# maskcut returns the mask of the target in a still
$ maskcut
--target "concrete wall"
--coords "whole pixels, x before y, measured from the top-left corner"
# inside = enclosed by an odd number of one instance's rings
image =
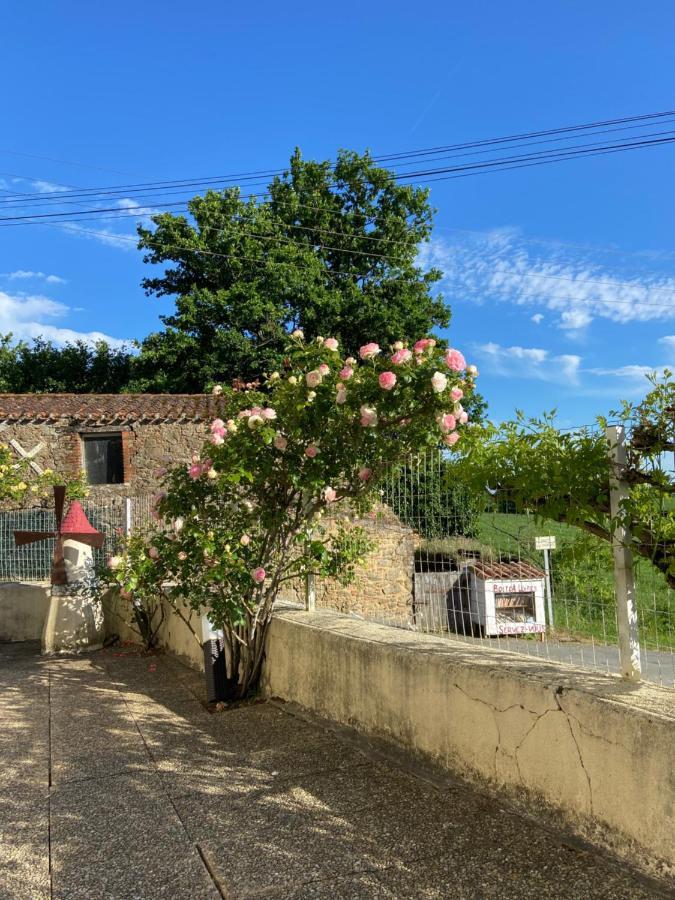
[[[200,671],[204,669],[203,651],[185,622],[165,602],[164,613],[164,620],[158,634],[159,646],[181,658],[189,666]],[[111,590],[104,595],[103,602],[106,636],[118,635],[121,641],[140,642],[139,633],[132,627],[133,621],[130,602],[120,597],[116,590]],[[201,627],[200,617],[195,613],[181,604],[180,610],[199,636]]]
[[[599,675],[562,664],[545,663],[519,655],[360,621],[323,610],[313,613],[292,610],[276,613],[269,635],[264,680],[265,693],[298,703],[327,717],[389,741],[460,774],[486,782],[542,815],[546,809],[556,822],[562,817],[579,833],[663,874],[675,861],[674,832],[675,722],[674,691],[656,686],[627,684],[618,677]]]
[[[31,641],[41,639],[44,621],[49,607],[50,587],[48,583],[23,584],[19,583],[0,583],[0,642]]]

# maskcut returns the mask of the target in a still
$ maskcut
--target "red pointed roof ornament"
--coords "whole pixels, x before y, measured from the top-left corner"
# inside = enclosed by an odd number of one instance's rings
[[[98,530],[91,525],[79,501],[74,499],[71,503],[67,513],[62,521],[60,530],[63,535],[80,534],[99,534]]]

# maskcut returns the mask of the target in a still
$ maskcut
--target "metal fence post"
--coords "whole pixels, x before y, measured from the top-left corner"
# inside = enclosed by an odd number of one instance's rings
[[[124,500],[123,519],[123,529],[126,537],[130,534],[132,527],[132,498],[127,496]]]
[[[610,511],[613,522],[612,533],[612,542],[614,565],[614,578],[621,676],[638,681],[641,675],[641,667],[633,558],[630,546],[631,534],[627,526],[619,521],[622,514],[622,504],[629,496],[627,483],[621,475],[627,463],[625,443],[625,432],[623,426],[607,426],[605,433],[608,444],[610,475]]]
[[[308,573],[305,577],[305,608],[309,611],[314,611],[316,608],[316,594],[315,575],[312,573]]]

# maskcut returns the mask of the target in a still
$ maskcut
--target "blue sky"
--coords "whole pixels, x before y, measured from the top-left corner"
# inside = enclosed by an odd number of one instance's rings
[[[77,2],[6,4],[2,12],[0,187],[6,191],[49,191],[52,184],[92,187],[282,167],[297,144],[308,157],[331,158],[339,146],[387,153],[675,108],[673,52],[675,13],[671,2],[528,2],[282,4],[119,2],[109,6]],[[442,288],[453,310],[450,338],[481,370],[481,386],[495,418],[509,417],[516,406],[532,414],[557,406],[564,424],[581,424],[643,390],[645,370],[675,363],[675,146],[433,183],[432,201],[438,211],[434,239],[424,254],[447,272]],[[0,233],[0,330],[64,340],[83,334],[128,339],[153,331],[170,301],[145,298],[139,284],[146,270],[132,241],[132,223],[112,219],[90,225],[5,227]]]

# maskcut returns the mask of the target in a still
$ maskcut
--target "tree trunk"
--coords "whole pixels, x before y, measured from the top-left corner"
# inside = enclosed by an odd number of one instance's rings
[[[257,691],[261,674],[264,657],[265,640],[271,617],[271,611],[260,612],[258,619],[247,611],[244,616],[244,624],[232,625],[226,622],[223,627],[226,670],[226,695],[223,699],[227,702],[246,699]]]

